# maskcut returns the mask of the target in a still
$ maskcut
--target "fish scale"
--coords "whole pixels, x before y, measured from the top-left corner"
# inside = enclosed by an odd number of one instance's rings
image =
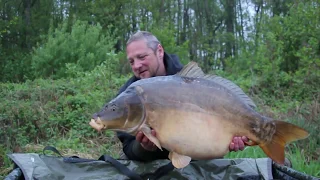
[[[245,143],[250,146],[259,146],[265,153],[269,157],[277,163],[283,164],[285,155],[284,150],[285,145],[291,142],[309,137],[309,133],[303,129],[293,124],[280,120],[276,120],[263,116],[254,110],[256,106],[252,100],[243,92],[241,88],[230,81],[221,77],[213,75],[205,75],[195,62],[190,62],[177,74],[169,76],[159,76],[146,79],[142,79],[133,83],[122,93],[108,103],[106,103],[114,108],[104,108],[93,116],[90,122],[91,126],[99,131],[106,129],[125,132],[135,135],[140,131],[161,150],[166,149],[170,152],[168,157],[176,168],[181,168],[185,167],[190,163],[191,159],[201,160],[205,160],[222,157],[229,152],[229,146],[234,136],[247,136],[251,141]],[[156,137],[151,134],[151,129],[155,130],[157,135]],[[205,139],[201,142],[199,139]]]

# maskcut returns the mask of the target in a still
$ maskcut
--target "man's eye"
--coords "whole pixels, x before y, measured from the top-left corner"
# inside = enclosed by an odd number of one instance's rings
[[[147,55],[143,55],[138,57],[140,59],[144,59],[146,56]]]

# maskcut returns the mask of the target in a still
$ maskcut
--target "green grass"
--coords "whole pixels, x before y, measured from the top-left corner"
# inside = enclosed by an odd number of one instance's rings
[[[73,80],[50,81],[41,80],[24,84],[0,84],[0,136],[0,179],[9,173],[12,168],[12,164],[6,154],[12,152],[25,152],[42,153],[43,148],[48,145],[56,147],[64,156],[71,156],[75,155],[79,157],[97,159],[103,154],[107,154],[117,158],[119,154],[121,147],[119,140],[115,137],[113,132],[107,131],[102,133],[98,133],[88,126],[88,122],[91,115],[95,110],[102,106],[103,102],[114,95],[116,90],[122,85],[124,80],[114,79],[108,84],[102,84],[98,86],[93,86],[98,82],[104,82],[105,77],[99,78],[89,76],[79,81],[75,79]],[[256,101],[263,114],[273,118],[292,122],[297,125],[304,128],[310,132],[310,136],[306,139],[289,144],[286,148],[286,156],[292,163],[293,169],[316,177],[320,177],[320,140],[319,132],[320,124],[320,106],[317,98],[312,102],[297,106],[295,102],[288,100],[276,100],[266,97]],[[267,157],[259,147],[247,147],[244,151],[228,153],[225,158],[256,158]],[[271,108],[263,100],[268,98],[275,105]]]
[[[287,156],[290,161],[291,161],[293,168],[301,172],[312,175],[316,177],[320,177],[320,160],[310,159],[310,157],[300,148],[295,144],[294,144],[292,148],[289,149],[289,152]]]
[[[119,142],[116,137],[114,132],[106,131],[100,134],[95,138],[88,139],[73,130],[72,130],[65,136],[61,137],[57,137],[46,142],[39,144],[28,144],[27,148],[25,148],[25,152],[31,152],[42,153],[43,148],[46,146],[53,146],[60,151],[62,155],[67,156],[71,156],[75,155],[86,158],[97,159],[103,154],[107,154],[115,158],[118,158],[121,147]]]
[[[231,152],[224,157],[227,158],[231,158],[229,159],[240,158],[262,158],[267,157],[262,150],[262,149],[256,146],[252,147],[246,147],[243,151]]]
[[[318,160],[311,160],[303,153],[302,149],[295,145],[294,146],[294,147],[289,149],[286,153],[286,158],[287,158],[291,161],[292,165],[292,169],[296,170],[303,173],[317,177],[320,177],[320,161]],[[231,152],[224,157],[226,158],[234,159],[239,158],[263,158],[267,157],[260,147],[256,146],[254,147],[247,147],[242,151],[235,152]]]

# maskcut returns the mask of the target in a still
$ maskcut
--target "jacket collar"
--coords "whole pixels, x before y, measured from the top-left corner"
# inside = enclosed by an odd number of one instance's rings
[[[164,64],[166,71],[166,75],[171,75],[175,74],[181,70],[183,66],[180,61],[178,56],[173,54],[170,55],[165,52],[164,53]]]

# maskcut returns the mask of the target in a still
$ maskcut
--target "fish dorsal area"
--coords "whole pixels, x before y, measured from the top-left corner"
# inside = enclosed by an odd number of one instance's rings
[[[220,86],[234,95],[241,99],[242,102],[248,105],[252,108],[256,108],[256,107],[255,103],[251,100],[251,98],[246,95],[241,88],[232,82],[231,81],[219,76],[213,75],[206,75],[198,65],[196,62],[189,62],[181,71],[176,74],[182,77],[182,78],[186,83],[196,81],[194,80],[199,81],[200,79],[207,80],[209,80],[207,82],[211,83],[215,83],[215,86],[219,85]]]

